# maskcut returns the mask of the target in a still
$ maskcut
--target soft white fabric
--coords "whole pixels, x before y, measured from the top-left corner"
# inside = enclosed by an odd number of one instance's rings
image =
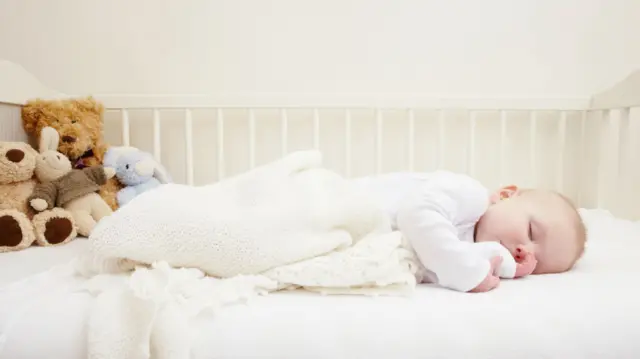
[[[88,245],[86,238],[82,237],[78,238],[62,246],[46,247],[33,246],[26,250],[7,253],[0,253],[0,288],[2,286],[41,272],[55,266],[67,263],[78,256],[85,253]]]
[[[474,226],[489,205],[489,191],[478,181],[466,175],[444,171],[436,171],[429,173],[394,173],[362,178],[354,180],[354,184],[371,194],[384,209],[391,219],[393,229],[398,229],[406,237],[424,266],[428,271],[427,276],[429,280],[445,287],[465,292],[474,288],[484,280],[490,269],[489,259],[494,256],[501,256],[503,260],[498,274],[503,278],[514,278],[516,267],[515,260],[508,250],[496,242],[474,243]]]
[[[198,268],[210,275],[218,277],[229,277],[240,274],[257,274],[270,269],[345,248],[369,234],[387,233],[391,231],[387,218],[370,200],[354,191],[348,182],[336,174],[323,168],[321,154],[316,151],[303,151],[291,154],[279,160],[215,184],[199,187],[169,184],[143,194],[99,223],[90,236],[94,252],[102,257],[125,258],[149,264],[162,259],[172,266]]]
[[[206,309],[213,309],[269,291],[299,287],[330,293],[375,294],[405,294],[415,288],[418,260],[398,231],[392,231],[388,216],[367,194],[336,174],[323,168],[321,154],[316,151],[292,153],[280,160],[212,185],[197,187],[169,184],[144,193],[99,223],[89,238],[89,252],[70,265],[77,273],[91,279],[77,288],[88,290],[97,297],[87,327],[88,358],[132,359],[145,358],[150,352],[161,358],[188,358],[190,343],[183,334],[189,320]],[[142,264],[130,274],[135,264]]]
[[[634,285],[640,276],[637,260],[640,255],[640,223],[620,220],[603,211],[581,211],[587,223],[589,240],[585,256],[572,272],[558,275],[533,276],[522,279],[504,281],[496,291],[479,294],[460,293],[430,285],[419,285],[412,297],[323,296],[296,291],[278,292],[255,298],[247,304],[230,305],[214,313],[204,312],[189,322],[182,335],[191,341],[190,359],[280,358],[339,359],[366,358],[447,359],[462,358],[523,359],[608,358],[635,359],[640,351],[637,335],[640,331],[640,290]],[[6,287],[0,287],[0,336],[6,323],[6,319],[32,299],[38,298],[9,331],[0,358],[19,359],[61,358],[68,359],[87,359],[87,324],[97,302],[96,298],[85,292],[55,291],[62,283],[50,273],[28,279],[30,291],[16,290],[9,296]],[[21,264],[13,260],[19,256],[15,253],[0,254],[0,269],[14,272],[26,266],[37,266],[43,261],[54,263],[67,254],[67,246],[48,248],[34,248],[20,253]],[[79,241],[77,248],[86,245],[87,241]],[[172,317],[167,312],[163,320]]]

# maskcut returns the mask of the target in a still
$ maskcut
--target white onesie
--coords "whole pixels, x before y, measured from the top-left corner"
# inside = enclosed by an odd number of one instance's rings
[[[484,280],[490,269],[490,258],[498,255],[504,258],[498,275],[502,278],[514,278],[517,263],[509,251],[497,242],[474,243],[475,224],[488,207],[490,192],[476,180],[466,175],[443,171],[428,173],[396,173],[360,178],[352,180],[359,188],[370,192],[390,216],[394,229],[401,231],[411,244],[419,259],[430,274],[431,280],[444,287],[465,292],[474,288]]]

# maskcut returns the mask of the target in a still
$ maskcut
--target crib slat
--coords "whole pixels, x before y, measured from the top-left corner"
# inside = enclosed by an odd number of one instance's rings
[[[320,122],[319,111],[316,107],[313,111],[313,143],[314,149],[319,149],[320,137]]]
[[[409,161],[409,171],[411,172],[415,170],[415,145],[414,141],[415,137],[415,114],[413,109],[409,109],[408,112],[409,121],[408,136],[408,151],[409,151],[408,155]]]
[[[186,154],[185,161],[186,159],[187,181],[187,185],[193,185],[194,181],[193,155],[193,134],[192,117],[192,113],[190,109],[185,109],[185,136]]]
[[[287,110],[283,108],[280,115],[281,121],[281,155],[284,156],[287,154],[288,148],[288,117]]]
[[[438,112],[438,149],[437,154],[438,152],[437,168],[440,169],[444,168],[445,158],[446,141],[445,120],[445,110],[441,108]]]
[[[346,109],[345,112],[345,175],[348,179],[351,175],[351,113],[349,109]]]
[[[620,110],[620,123],[618,136],[619,140],[619,155],[618,172],[616,175],[616,197],[620,198],[618,204],[622,215],[628,216],[633,213],[632,202],[633,196],[626,195],[633,192],[632,171],[631,167],[635,161],[631,161],[633,154],[631,145],[633,133],[630,127],[630,108],[624,108]]]
[[[638,202],[640,202],[640,194],[637,188],[637,184],[640,183],[640,169],[637,164],[640,163],[640,108],[635,108],[629,111],[629,124],[628,137],[629,157],[627,161],[628,165],[624,167],[628,170],[627,179],[628,177],[628,187],[629,191],[628,196],[628,209],[627,215],[635,220],[640,219],[640,206],[638,206]]]
[[[376,129],[375,152],[375,157],[376,159],[375,170],[378,175],[382,172],[382,142],[383,138],[382,134],[383,128],[383,117],[381,109],[376,109]]]
[[[255,149],[256,141],[255,134],[256,136],[255,123],[255,113],[253,109],[249,109],[249,166],[252,170],[255,166]]]
[[[537,186],[537,155],[536,157],[537,149],[537,114],[535,110],[532,110],[530,113],[529,123],[530,121],[529,140],[530,149],[529,147],[530,176],[531,180],[530,186],[533,187]]]
[[[468,156],[467,154],[468,162],[467,164],[468,168],[468,174],[473,177],[475,174],[475,154],[476,132],[477,114],[474,110],[469,113],[469,135]]]
[[[597,167],[597,189],[596,187],[597,198],[596,202],[599,209],[605,205],[605,192],[608,184],[606,182],[606,171],[608,171],[606,160],[607,160],[607,146],[609,146],[608,139],[606,135],[610,129],[609,127],[610,117],[610,110],[601,110],[602,115],[600,125],[600,132],[601,134],[599,147]]]
[[[560,156],[558,156],[557,169],[556,186],[556,190],[560,192],[564,191],[564,160],[566,144],[567,111],[561,111],[561,115],[559,123],[558,133],[559,139],[559,148]]]
[[[500,187],[504,186],[505,177],[506,149],[507,127],[507,116],[506,111],[502,110],[504,111],[500,111],[500,150],[499,148],[500,153],[499,172],[499,183]]]
[[[154,152],[154,156],[157,162],[161,163],[161,131],[160,114],[158,109],[153,109],[153,133],[154,143],[153,148]]]
[[[219,181],[224,179],[225,162],[224,147],[224,137],[225,139],[224,130],[224,116],[222,108],[218,108],[217,111],[217,173]]]
[[[130,146],[130,127],[129,114],[127,109],[122,109],[121,111],[122,133],[122,138],[123,146]]]
[[[611,146],[609,147],[610,153],[610,160],[613,168],[609,175],[615,176],[609,179],[613,182],[611,184],[613,188],[617,187],[620,170],[620,159],[622,154],[621,147],[621,140],[620,131],[624,115],[625,109],[618,109],[615,116],[610,117],[611,139]]]
[[[587,110],[581,111],[580,128],[580,142],[579,146],[580,154],[585,154],[586,148],[586,123],[588,112]],[[586,156],[579,156],[579,177],[584,179],[586,168]],[[584,185],[580,185],[578,191],[577,205],[582,208],[584,204],[583,201],[584,189],[585,191]]]
[[[619,131],[618,135],[619,143],[619,149],[618,151],[620,155],[619,160],[618,167],[618,171],[617,175],[620,176],[622,170],[625,166],[627,161],[626,160],[631,156],[629,143],[631,134],[629,130],[630,112],[630,108],[621,108],[619,116]]]
[[[620,166],[620,127],[622,116],[622,110],[616,110],[612,112],[609,111],[608,121],[606,121],[607,131],[606,130],[607,138],[604,148],[605,159],[604,163],[608,164],[603,174],[604,179],[603,183],[604,195],[605,207],[617,214],[620,201],[617,192],[620,184],[619,180]]]

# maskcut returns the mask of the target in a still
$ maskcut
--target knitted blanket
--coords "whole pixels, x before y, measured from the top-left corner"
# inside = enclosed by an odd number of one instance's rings
[[[392,231],[388,217],[365,193],[361,193],[347,180],[322,167],[322,155],[314,150],[294,153],[274,162],[211,185],[196,187],[168,184],[142,194],[99,223],[91,234],[89,254],[73,263],[76,272],[86,279],[82,287],[97,296],[88,325],[88,358],[92,359],[183,358],[190,358],[189,320],[206,310],[217,310],[229,304],[273,291],[295,288],[329,293],[352,294],[404,294],[414,288],[419,276],[417,260],[398,232]]]

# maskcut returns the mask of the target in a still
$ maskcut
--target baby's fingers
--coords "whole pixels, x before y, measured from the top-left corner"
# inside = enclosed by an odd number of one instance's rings
[[[516,278],[526,276],[532,274],[535,269],[537,262],[534,256],[530,256],[522,262],[517,264],[515,276]]]

